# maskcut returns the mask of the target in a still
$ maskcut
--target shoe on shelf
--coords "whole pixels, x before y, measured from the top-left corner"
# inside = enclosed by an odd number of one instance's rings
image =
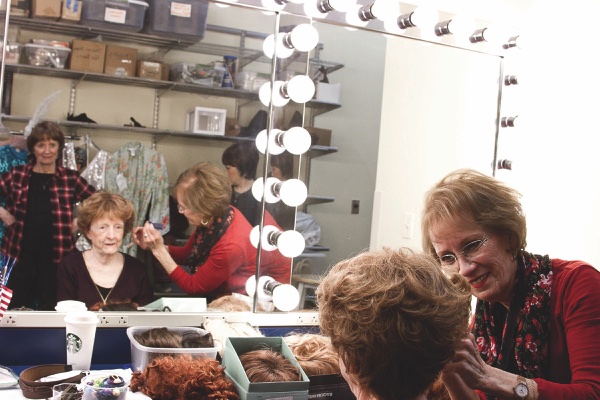
[[[67,120],[70,121],[92,123],[96,124],[97,122],[89,118],[86,114],[87,113],[82,113],[74,117],[74,113],[68,113],[67,116]]]

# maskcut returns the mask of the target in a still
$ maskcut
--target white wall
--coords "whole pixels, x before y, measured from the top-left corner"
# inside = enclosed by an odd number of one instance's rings
[[[515,110],[528,122],[525,126],[511,130],[501,130],[499,156],[514,159],[513,171],[499,171],[498,176],[522,192],[529,231],[529,251],[570,259],[583,259],[600,268],[600,165],[597,161],[598,109],[597,94],[600,90],[599,65],[595,53],[595,20],[600,13],[600,2],[581,0],[569,3],[568,7],[555,7],[554,2],[534,1],[520,9],[511,2],[504,2],[510,11],[521,12],[514,18],[526,24],[531,41],[531,48],[522,51],[522,59],[517,62],[507,56],[506,65],[519,64],[529,81],[516,88],[517,94],[505,90],[506,101],[502,110]],[[487,167],[491,161],[491,149],[485,146],[471,151],[462,158],[458,153],[445,157],[434,145],[449,144],[440,140],[473,142],[469,139],[473,133],[468,129],[449,132],[437,116],[430,116],[418,106],[416,112],[422,111],[420,121],[434,120],[431,125],[402,129],[395,128],[401,119],[390,107],[400,110],[413,109],[416,101],[431,101],[431,96],[424,93],[422,98],[400,99],[389,87],[388,82],[393,82],[400,89],[406,80],[399,69],[403,64],[396,59],[404,54],[395,49],[396,42],[389,42],[386,64],[383,119],[382,124],[376,198],[381,198],[381,211],[376,210],[372,231],[372,248],[387,245],[420,247],[420,234],[416,228],[414,240],[404,239],[398,229],[406,212],[417,214],[416,227],[425,190],[446,173],[460,166]],[[483,97],[465,81],[447,78],[439,87],[441,95],[458,86],[467,103]],[[468,115],[456,114],[459,120],[481,117],[474,108]],[[565,13],[575,12],[579,16],[565,27],[564,23]],[[479,158],[479,152],[490,155],[488,161]],[[453,103],[448,103],[448,109],[453,111]],[[389,209],[394,209],[391,222]]]

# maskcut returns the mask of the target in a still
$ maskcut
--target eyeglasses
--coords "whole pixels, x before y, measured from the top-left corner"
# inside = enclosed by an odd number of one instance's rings
[[[189,210],[189,208],[185,207],[180,204],[179,205],[178,203],[177,208],[179,212],[179,213],[183,213],[187,210]]]
[[[466,244],[458,254],[465,259],[469,261],[478,256],[489,238],[484,238],[472,241]],[[450,266],[454,265],[457,261],[458,256],[454,254],[450,253],[439,257],[439,260],[442,266]]]

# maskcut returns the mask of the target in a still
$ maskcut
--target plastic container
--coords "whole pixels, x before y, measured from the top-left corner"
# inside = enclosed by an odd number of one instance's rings
[[[82,380],[83,392],[81,399],[84,400],[125,400],[129,389],[128,384],[124,377],[114,374],[110,375],[90,375]]]
[[[204,357],[216,359],[217,353],[221,350],[221,346],[218,341],[214,341],[215,347],[205,348],[158,348],[148,347],[141,344],[135,339],[135,336],[156,327],[146,326],[140,327],[131,327],[127,328],[127,335],[130,341],[131,351],[131,367],[133,371],[142,371],[152,359],[158,356],[168,356],[188,355],[195,358],[200,357]],[[186,332],[195,332],[201,335],[206,335],[209,331],[194,327],[168,327],[169,331],[182,334]]]
[[[39,44],[33,44],[24,44],[25,57],[27,64],[35,66],[43,66],[57,68],[64,68],[69,55],[71,51],[71,49],[60,46],[55,46]]]
[[[152,0],[146,21],[144,32],[150,34],[193,42],[199,41],[203,38],[206,27],[206,23],[208,8],[208,2],[204,0],[179,0],[175,1],[167,0]]]
[[[130,32],[139,32],[144,26],[146,12],[149,6],[147,2],[136,0],[120,1],[98,0],[83,0],[81,19],[80,23],[87,26],[118,30]]]
[[[221,87],[225,71],[225,68],[216,68],[212,65],[199,64],[183,62],[178,62],[170,65],[170,80],[173,81],[197,84],[206,86]]]
[[[21,49],[21,45],[17,43],[8,43],[6,47],[6,52],[5,57],[7,65],[8,64],[15,64],[19,63],[20,59]],[[2,50],[2,43],[0,43],[0,53]],[[1,60],[1,52],[0,54],[0,62]]]

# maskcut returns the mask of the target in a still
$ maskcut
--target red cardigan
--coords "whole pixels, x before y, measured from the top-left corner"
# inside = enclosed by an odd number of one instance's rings
[[[208,258],[202,266],[198,266],[196,273],[192,275],[180,266],[186,264],[194,244],[192,235],[184,246],[168,246],[169,252],[178,266],[170,275],[171,279],[184,291],[189,294],[209,295],[214,298],[233,293],[245,294],[245,284],[248,278],[255,274],[255,270],[257,249],[251,244],[250,239],[251,226],[239,210],[234,208],[234,215],[231,223],[226,232],[210,251]],[[290,283],[291,265],[291,259],[283,256],[277,250],[270,252],[263,252],[261,259],[261,275],[267,275],[282,283]],[[269,215],[265,215],[265,225],[276,225],[274,219]]]
[[[578,261],[568,261],[553,259],[553,282],[550,303],[552,314],[550,325],[549,363],[547,377],[533,379],[538,385],[540,400],[573,400],[600,399],[600,322],[600,272],[588,264]],[[485,398],[482,392],[476,391],[481,399]]]

